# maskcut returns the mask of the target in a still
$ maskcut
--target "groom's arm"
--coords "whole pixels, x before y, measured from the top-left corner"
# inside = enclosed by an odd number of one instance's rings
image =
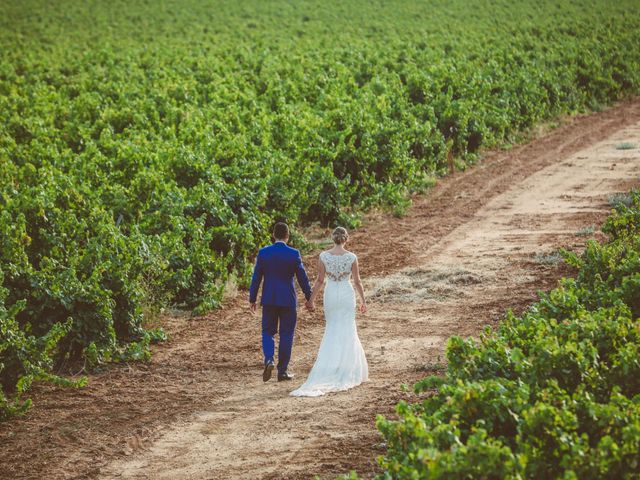
[[[307,274],[304,267],[300,253],[298,251],[296,262],[297,262],[296,269],[296,275],[298,283],[302,290],[307,301],[310,299],[312,291]]]
[[[257,300],[258,291],[263,277],[264,272],[263,267],[263,262],[259,253],[256,259],[256,263],[254,267],[252,279],[249,292],[249,300],[251,304],[256,304]]]

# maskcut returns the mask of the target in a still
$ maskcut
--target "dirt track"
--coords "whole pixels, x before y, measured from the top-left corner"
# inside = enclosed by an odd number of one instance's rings
[[[477,167],[441,181],[429,194],[416,198],[407,216],[401,219],[372,214],[347,246],[358,254],[371,303],[369,315],[358,317],[359,333],[369,360],[371,381],[353,390],[314,399],[289,398],[287,393],[300,383],[311,366],[323,329],[321,311],[311,315],[302,311],[291,368],[298,375],[294,383],[262,383],[259,321],[247,314],[245,291],[228,300],[225,309],[197,319],[169,319],[170,342],[157,347],[151,364],[113,367],[91,378],[89,388],[76,391],[39,387],[34,396],[35,407],[27,417],[0,426],[3,457],[0,464],[0,478],[311,478],[317,474],[326,479],[355,468],[365,478],[376,472],[375,456],[383,453],[374,423],[376,413],[393,414],[393,404],[411,394],[401,393],[399,386],[425,376],[424,368],[443,362],[444,342],[449,335],[475,335],[487,324],[495,324],[509,306],[519,310],[534,299],[538,290],[550,289],[567,268],[552,255],[561,246],[580,250],[587,238],[598,236],[597,227],[611,210],[606,196],[640,185],[640,99],[600,113],[576,118],[524,146],[509,151],[489,153]],[[633,150],[616,149],[623,141],[637,145]],[[316,254],[305,260],[313,273]]]

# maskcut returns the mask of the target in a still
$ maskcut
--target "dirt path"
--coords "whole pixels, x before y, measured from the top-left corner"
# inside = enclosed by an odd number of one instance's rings
[[[0,426],[3,457],[0,464],[0,478],[312,478],[316,474],[326,479],[355,468],[365,478],[376,472],[375,456],[383,453],[374,423],[376,413],[391,414],[397,400],[410,396],[398,387],[424,377],[425,370],[443,362],[444,342],[449,335],[475,335],[487,324],[495,324],[509,305],[519,310],[534,299],[537,290],[554,287],[557,278],[568,271],[553,255],[559,246],[580,249],[609,212],[608,195],[640,184],[640,99],[597,114],[577,118],[521,148],[489,154],[477,167],[441,181],[428,195],[418,197],[405,219],[373,214],[353,236],[350,246],[359,256],[372,306],[369,314],[358,318],[359,333],[370,363],[371,381],[348,392],[311,399],[287,397],[310,369],[323,329],[321,314],[302,313],[291,367],[298,376],[293,384],[262,383],[259,321],[247,315],[244,292],[229,300],[225,309],[197,319],[173,319],[170,323],[171,341],[157,347],[151,364],[114,367],[92,377],[90,387],[76,391],[39,387],[34,398],[36,406],[28,417]],[[633,150],[616,149],[623,141],[637,145]],[[313,272],[314,258],[305,261]]]

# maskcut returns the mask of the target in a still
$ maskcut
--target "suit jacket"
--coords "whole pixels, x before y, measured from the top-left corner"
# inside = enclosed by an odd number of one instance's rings
[[[264,278],[261,301],[261,305],[293,307],[297,307],[297,298],[294,281],[295,276],[307,300],[311,297],[311,287],[299,251],[287,245],[283,242],[277,242],[260,250],[257,257],[250,288],[250,302],[254,303],[257,299],[258,290]]]

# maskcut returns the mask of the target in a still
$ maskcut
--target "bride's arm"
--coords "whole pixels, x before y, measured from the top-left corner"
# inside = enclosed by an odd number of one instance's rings
[[[363,285],[360,277],[358,261],[356,257],[352,264],[352,273],[354,285],[361,299],[362,303],[360,309],[362,313],[366,312],[367,306],[366,308],[366,303]]]
[[[314,303],[317,296],[321,288],[324,283],[325,275],[325,268],[324,264],[322,260],[318,259],[318,275],[312,289],[310,300],[311,303]]]

